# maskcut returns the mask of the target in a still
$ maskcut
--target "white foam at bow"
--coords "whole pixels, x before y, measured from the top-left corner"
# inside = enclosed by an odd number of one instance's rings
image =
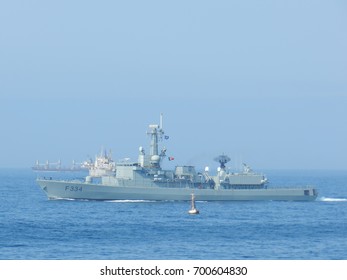
[[[320,201],[327,202],[347,202],[347,199],[345,198],[334,198],[322,197],[318,200]]]

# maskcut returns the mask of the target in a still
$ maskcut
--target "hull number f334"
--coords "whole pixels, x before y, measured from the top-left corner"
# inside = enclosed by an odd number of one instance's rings
[[[65,186],[65,191],[72,191],[76,192],[78,191],[82,191],[82,186]]]

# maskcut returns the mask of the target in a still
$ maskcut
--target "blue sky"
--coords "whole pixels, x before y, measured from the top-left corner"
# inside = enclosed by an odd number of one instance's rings
[[[139,145],[148,146],[148,139],[145,133],[148,124],[158,122],[160,113],[164,112],[164,128],[170,139],[164,142],[169,154],[175,157],[175,162],[165,163],[166,168],[179,164],[188,164],[216,166],[212,159],[216,154],[225,153],[232,159],[231,166],[235,167],[242,162],[247,162],[255,169],[347,169],[347,33],[347,5],[345,1],[25,1],[13,0],[0,2],[0,122],[1,128],[0,167],[30,167],[37,159],[41,161],[61,159],[67,166],[73,160],[83,160],[98,153],[102,146],[112,150],[116,159],[127,157],[136,158]]]

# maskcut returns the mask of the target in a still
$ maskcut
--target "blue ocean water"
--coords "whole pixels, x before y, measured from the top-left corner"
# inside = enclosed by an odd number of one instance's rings
[[[188,215],[189,202],[172,202],[121,201],[117,202],[49,200],[35,183],[37,174],[25,169],[0,169],[0,259],[171,259],[332,259],[347,259],[347,171],[266,171],[272,185],[279,186],[313,185],[319,190],[319,198],[313,202],[196,202],[201,215]]]

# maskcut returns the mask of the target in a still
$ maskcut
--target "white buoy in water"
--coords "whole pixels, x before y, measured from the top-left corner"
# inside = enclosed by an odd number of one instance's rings
[[[195,197],[193,193],[192,192],[191,205],[191,209],[187,212],[190,214],[199,214],[199,210],[196,209],[195,202]]]

